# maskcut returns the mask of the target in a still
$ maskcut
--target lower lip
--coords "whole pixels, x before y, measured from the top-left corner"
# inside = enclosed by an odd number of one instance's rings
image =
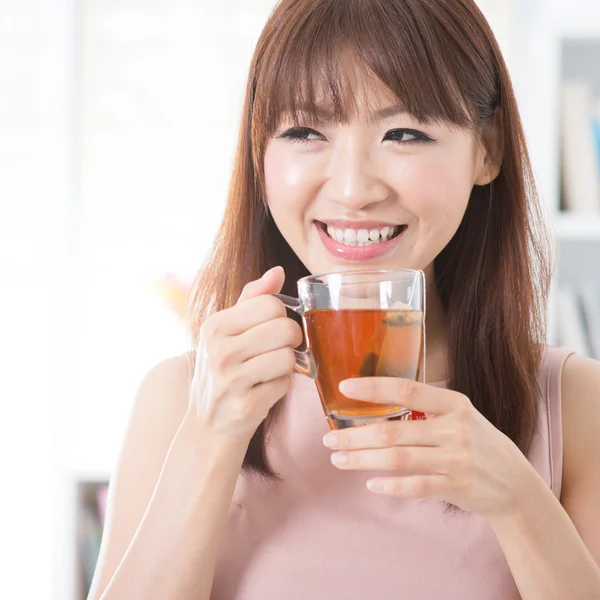
[[[330,238],[320,225],[315,224],[321,238],[325,246],[334,256],[351,261],[368,261],[386,254],[392,250],[397,244],[404,234],[406,228],[398,235],[390,240],[365,246],[346,246]]]

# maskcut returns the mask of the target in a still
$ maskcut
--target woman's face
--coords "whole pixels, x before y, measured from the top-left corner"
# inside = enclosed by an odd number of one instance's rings
[[[473,185],[486,185],[495,175],[485,157],[485,153],[471,133],[444,125],[425,125],[404,113],[383,89],[375,96],[370,95],[367,103],[357,99],[358,111],[352,121],[344,124],[314,124],[303,120],[297,128],[290,122],[283,122],[267,145],[264,162],[267,199],[273,218],[285,239],[309,271],[313,273],[370,268],[381,269],[399,268],[420,269],[430,273],[434,259],[453,237],[464,215]]]

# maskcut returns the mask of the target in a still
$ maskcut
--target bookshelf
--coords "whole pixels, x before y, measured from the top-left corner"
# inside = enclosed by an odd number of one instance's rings
[[[571,346],[576,344],[579,351],[596,357],[589,339],[600,320],[600,197],[595,198],[598,209],[584,213],[565,209],[573,203],[568,201],[573,187],[565,176],[564,167],[567,152],[563,124],[565,105],[564,86],[566,82],[579,81],[588,86],[590,94],[600,107],[600,37],[600,3],[586,0],[533,0],[518,5],[516,19],[518,23],[515,55],[521,56],[520,67],[513,75],[536,178],[554,236],[556,266],[551,295],[548,342]],[[581,301],[579,294],[581,286],[596,289],[594,307]],[[579,168],[590,156],[583,157],[582,144],[570,144],[578,149],[570,153]],[[596,173],[600,181],[600,156],[596,156]],[[567,300],[577,305],[564,307]],[[586,311],[595,313],[589,319]],[[579,334],[571,335],[577,327]],[[575,202],[583,200],[583,194]]]

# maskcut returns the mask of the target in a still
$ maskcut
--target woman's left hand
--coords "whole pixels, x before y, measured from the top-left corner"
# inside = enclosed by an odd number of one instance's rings
[[[343,470],[397,470],[409,473],[401,476],[371,479],[366,486],[375,493],[408,498],[432,498],[446,501],[466,511],[474,511],[487,518],[510,512],[526,494],[537,473],[513,441],[495,427],[476,410],[466,396],[457,392],[403,379],[383,377],[366,377],[344,381],[339,388],[346,397],[371,402],[400,405],[429,414],[427,420],[387,421],[330,432],[324,438],[324,445],[337,451],[332,456],[333,464]]]

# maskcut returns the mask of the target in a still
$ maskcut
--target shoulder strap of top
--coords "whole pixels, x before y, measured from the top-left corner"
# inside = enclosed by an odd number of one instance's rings
[[[561,347],[547,346],[544,358],[540,380],[540,386],[542,386],[542,421],[547,428],[548,433],[551,488],[556,496],[560,498],[562,482],[563,456],[561,386],[563,366],[567,358],[573,354],[572,350]]]

